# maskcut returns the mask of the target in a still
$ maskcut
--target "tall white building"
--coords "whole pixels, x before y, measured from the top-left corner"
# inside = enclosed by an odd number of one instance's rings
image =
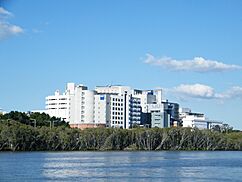
[[[69,112],[70,118],[70,123],[69,123],[71,127],[80,128],[84,128],[93,127],[95,123],[94,122],[94,96],[95,92],[90,90],[85,86],[81,85],[77,85],[74,87],[74,91],[73,94],[70,95],[70,114]]]
[[[110,94],[96,94],[94,97],[94,120],[97,125],[105,125],[103,126],[110,127],[111,125],[111,98]]]
[[[130,128],[136,125],[142,124],[142,120],[145,120],[142,114],[149,114],[153,112],[160,112],[165,119],[165,115],[164,111],[165,106],[162,101],[162,89],[152,90],[133,90],[127,86],[111,85],[113,86],[98,86],[93,90],[89,90],[85,85],[76,85],[73,83],[68,83],[65,92],[62,94],[57,90],[54,95],[46,97],[46,113],[52,116],[60,117],[69,123],[71,127],[79,128],[100,127],[107,127]]]
[[[96,97],[95,95],[95,121],[97,121],[96,118],[101,118],[101,116],[104,113],[100,111],[105,111],[106,118],[106,125],[110,127],[129,128],[133,126],[135,124],[140,124],[141,116],[141,112],[140,99],[132,96],[132,92],[130,87],[124,86],[98,86],[95,90],[97,93]],[[96,108],[97,105],[98,108]]]
[[[81,128],[86,127],[93,127],[94,123],[94,96],[95,92],[93,91],[88,90],[87,86],[81,85],[76,85],[73,83],[68,83],[65,92],[62,94],[57,90],[54,95],[46,97],[46,113],[52,116],[60,117],[70,124],[71,127]]]

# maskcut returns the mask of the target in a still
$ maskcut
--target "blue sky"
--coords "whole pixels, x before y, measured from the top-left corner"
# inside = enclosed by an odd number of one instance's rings
[[[1,67],[0,86],[0,107],[7,111],[14,110],[26,111],[36,109],[44,109],[45,103],[45,96],[52,94],[57,88],[63,91],[67,82],[83,83],[92,89],[97,85],[117,84],[128,85],[134,88],[149,89],[160,87],[165,91],[164,97],[171,101],[179,102],[182,107],[190,107],[193,111],[205,113],[210,119],[223,120],[238,129],[242,129],[242,119],[240,115],[242,107],[242,32],[242,1],[215,0],[211,1],[207,0],[199,1],[189,0],[185,1],[137,0],[125,0],[119,1],[105,0],[101,1],[95,0],[82,1],[76,0],[69,1],[53,0],[32,1],[28,0],[1,0],[0,5],[0,63]]]

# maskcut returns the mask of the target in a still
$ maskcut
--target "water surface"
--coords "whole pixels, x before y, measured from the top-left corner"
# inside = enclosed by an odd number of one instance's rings
[[[0,153],[0,181],[160,181],[185,182],[202,181],[242,181],[242,152],[165,152],[160,152],[30,152],[16,153],[6,152]]]

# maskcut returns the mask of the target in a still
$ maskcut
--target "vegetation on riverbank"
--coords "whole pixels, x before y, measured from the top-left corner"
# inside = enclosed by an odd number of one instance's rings
[[[150,129],[148,128],[121,129],[113,128],[98,128],[81,130],[69,128],[69,125],[61,121],[57,122],[56,118],[52,119],[56,121],[55,127],[50,127],[50,118],[45,122],[42,117],[45,115],[36,117],[37,125],[33,125],[29,116],[21,121],[19,117],[17,121],[13,120],[13,117],[9,117],[5,116],[0,116],[0,151],[67,151],[90,150],[169,150],[242,150],[242,133],[238,132],[222,133],[214,131],[193,129],[189,128],[169,128],[165,129],[155,128]],[[38,121],[42,119],[42,124]],[[26,119],[30,121],[26,123]]]

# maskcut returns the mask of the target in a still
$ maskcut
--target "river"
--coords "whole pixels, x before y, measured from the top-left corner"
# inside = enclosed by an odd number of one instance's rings
[[[213,152],[193,151],[161,151],[157,152],[18,152],[14,153],[10,152],[0,152],[0,181],[72,181],[127,181],[163,181],[172,182],[215,181],[230,181],[228,182],[242,181],[242,152],[230,152],[217,151]]]

